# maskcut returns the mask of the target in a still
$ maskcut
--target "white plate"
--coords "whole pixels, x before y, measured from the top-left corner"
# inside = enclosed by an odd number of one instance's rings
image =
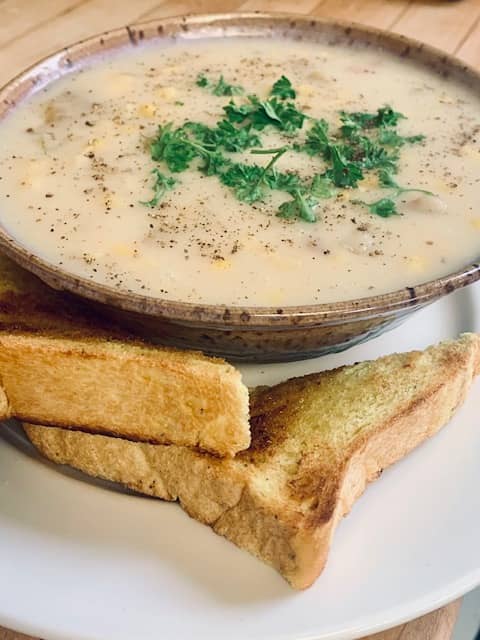
[[[373,484],[338,528],[326,570],[311,589],[297,594],[275,572],[185,515],[178,506],[111,490],[108,485],[81,481],[81,474],[62,474],[27,451],[8,427],[3,429],[5,438],[0,440],[0,624],[52,640],[151,640],[160,638],[226,640],[303,640],[352,639],[391,626],[435,608],[480,584],[480,427],[478,413],[480,380],[450,425]],[[373,357],[393,351],[417,348],[467,330],[480,330],[480,285],[475,285],[421,311],[397,329],[350,351],[303,363],[244,367],[247,384],[273,382],[289,376]]]

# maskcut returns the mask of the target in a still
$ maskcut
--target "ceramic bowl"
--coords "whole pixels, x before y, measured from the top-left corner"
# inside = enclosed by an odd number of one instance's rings
[[[304,358],[344,349],[394,326],[411,313],[453,291],[480,279],[479,264],[468,264],[461,270],[430,282],[386,294],[329,304],[277,307],[231,307],[216,305],[200,305],[122,292],[75,276],[48,262],[26,248],[0,225],[0,248],[14,260],[56,289],[65,290],[87,299],[104,313],[150,339],[184,348],[192,348],[233,359],[248,361],[278,361]],[[471,85],[480,86],[480,74],[441,52],[407,38],[356,25],[290,15],[249,13],[241,14],[186,16],[153,21],[108,32],[71,46],[41,61],[13,80],[0,93],[0,119],[39,86],[45,85],[82,64],[86,58],[123,47],[137,47],[147,40],[174,40],[237,36],[288,37],[312,41],[320,40],[333,46],[361,41],[372,46],[380,46],[403,58],[413,59],[431,68],[432,72],[459,77]]]

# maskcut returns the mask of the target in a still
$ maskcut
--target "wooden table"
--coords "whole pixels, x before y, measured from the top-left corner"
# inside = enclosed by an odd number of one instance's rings
[[[480,66],[480,0],[461,0],[457,2],[418,0],[22,0],[0,0],[0,85],[5,82],[23,68],[56,49],[98,32],[137,21],[190,12],[206,12],[244,10],[286,11],[346,19],[394,31],[422,40],[456,55],[471,64]],[[374,635],[366,640],[450,640],[460,603],[454,603],[436,612],[386,632]],[[23,635],[0,628],[0,640],[32,640]]]

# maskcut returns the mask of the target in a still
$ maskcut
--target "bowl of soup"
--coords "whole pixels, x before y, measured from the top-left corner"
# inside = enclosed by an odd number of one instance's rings
[[[406,38],[355,25],[294,16],[267,14],[233,14],[168,18],[112,31],[69,47],[40,62],[9,83],[0,94],[0,248],[53,287],[81,296],[115,320],[154,340],[236,359],[264,361],[295,359],[343,349],[395,325],[413,311],[479,278],[480,214],[478,207],[480,155],[479,74],[449,56]]]

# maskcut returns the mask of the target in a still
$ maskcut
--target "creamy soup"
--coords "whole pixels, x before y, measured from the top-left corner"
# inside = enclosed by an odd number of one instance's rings
[[[117,289],[190,302],[277,306],[331,302],[387,292],[445,275],[477,258],[480,246],[480,123],[478,95],[460,82],[434,75],[430,70],[372,48],[240,38],[159,46],[150,44],[100,60],[38,91],[1,123],[0,182],[1,221],[22,243],[62,269]],[[274,163],[247,191],[242,191],[242,174],[228,178],[200,170],[207,163],[205,154],[190,159],[188,168],[176,172],[160,157],[152,158],[151,144],[168,122],[173,132],[189,120],[214,128],[228,113],[222,108],[232,102],[232,125],[255,137],[244,151],[216,148],[227,159],[224,168]],[[356,150],[349,159],[348,118],[340,119],[340,111],[377,114],[386,105],[405,115],[393,126],[373,127],[373,116],[354,119],[354,135],[384,137],[384,151],[397,157],[393,167],[381,161],[374,169],[366,169]],[[270,121],[279,115],[264,106],[261,115],[271,123],[259,129],[242,112],[274,98],[277,111],[293,104],[303,126],[285,130]],[[364,174],[352,184],[337,185],[332,174],[333,155],[340,149],[343,163],[352,161]],[[307,145],[309,132],[319,118],[330,140],[326,148]],[[268,187],[281,174],[304,185],[299,192]],[[309,190],[316,175],[319,189]],[[283,76],[274,97],[272,86]],[[179,160],[170,152],[171,165]]]

